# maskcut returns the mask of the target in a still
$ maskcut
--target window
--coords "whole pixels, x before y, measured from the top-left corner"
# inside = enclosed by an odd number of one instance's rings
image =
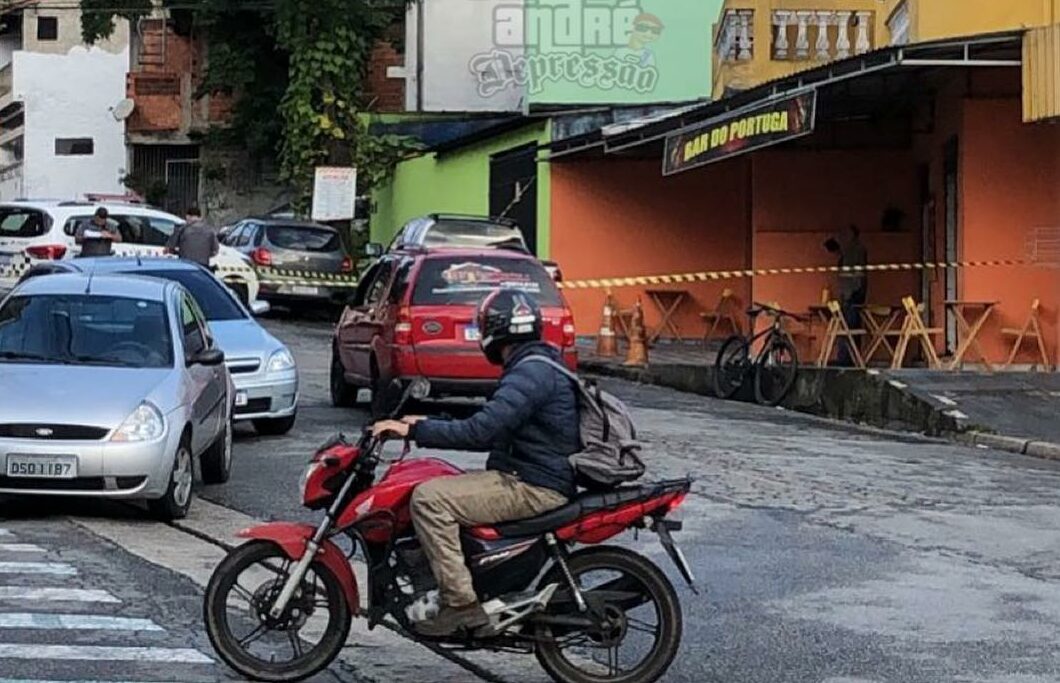
[[[228,246],[237,246],[241,233],[244,229],[244,224],[238,224],[230,230],[223,238],[222,243]]]
[[[130,243],[161,247],[165,246],[177,223],[171,220],[162,218],[151,218],[144,216],[113,215],[112,218],[118,222],[119,228],[123,241]]]
[[[268,241],[277,248],[310,252],[328,252],[337,251],[340,247],[340,240],[337,232],[327,229],[302,226],[278,225],[268,225],[265,229]]]
[[[541,307],[555,307],[563,304],[553,279],[537,260],[518,258],[483,257],[446,257],[426,260],[419,272],[413,294],[413,305],[475,305],[493,290],[500,288],[516,289],[532,295]]]
[[[195,313],[192,303],[186,296],[182,300],[182,325],[185,356],[191,357],[202,352],[206,347],[206,341],[200,324]]]
[[[74,236],[78,227],[83,223],[88,223],[92,221],[93,215],[84,215],[82,216],[75,216],[68,219],[63,230],[66,235],[70,236]],[[117,231],[122,234],[123,239],[125,239],[125,232],[113,217],[108,217],[107,222],[108,230]]]
[[[373,307],[382,301],[383,297],[387,290],[393,269],[393,263],[389,261],[382,263],[377,276],[368,289],[366,299],[366,303],[369,307]]]
[[[388,299],[390,303],[396,305],[401,303],[408,289],[411,272],[415,261],[412,259],[407,259],[399,265]]]
[[[94,154],[94,142],[93,138],[55,138],[55,154],[58,156],[89,156]]]
[[[248,246],[254,235],[256,225],[252,224],[249,224],[243,228],[239,238],[237,246]]]
[[[30,209],[10,207],[0,207],[0,237],[37,237],[45,234],[50,223],[50,219],[40,211]]]
[[[58,17],[37,16],[37,39],[41,41],[54,41],[58,39]]]
[[[129,271],[129,273],[179,282],[189,291],[204,313],[205,320],[211,321],[241,320],[247,317],[224,285],[211,275],[203,271],[187,269],[142,270],[138,269]]]

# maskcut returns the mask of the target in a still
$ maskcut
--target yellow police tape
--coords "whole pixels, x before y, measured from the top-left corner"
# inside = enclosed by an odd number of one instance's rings
[[[564,281],[558,285],[565,289],[594,289],[704,282],[766,276],[813,274],[891,272],[954,269],[958,268],[1039,265],[1020,260],[992,260],[983,261],[930,262],[875,264],[863,266],[818,266],[694,272],[689,273]]]
[[[252,272],[256,273],[259,284],[275,285],[280,286],[286,285],[303,286],[324,286],[332,288],[356,288],[359,279],[352,275],[325,273],[265,267],[238,267],[220,266],[215,270],[224,279],[224,273],[241,273]]]

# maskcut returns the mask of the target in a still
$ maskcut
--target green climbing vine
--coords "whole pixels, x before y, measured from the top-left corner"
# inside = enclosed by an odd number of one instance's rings
[[[357,166],[361,193],[385,180],[397,162],[416,146],[411,140],[396,135],[371,135],[365,116],[365,78],[373,46],[405,11],[405,0],[163,0],[177,26],[198,30],[209,46],[207,65],[198,93],[223,92],[236,94],[236,106],[231,123],[216,135],[258,154],[276,154],[282,178],[293,187],[295,210],[303,211],[309,203],[315,166],[325,164]],[[85,41],[93,42],[111,35],[115,17],[134,19],[151,10],[151,0],[80,0],[85,13],[82,24]]]

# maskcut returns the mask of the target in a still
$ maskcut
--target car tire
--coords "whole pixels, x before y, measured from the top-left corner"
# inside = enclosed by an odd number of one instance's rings
[[[152,516],[162,521],[171,521],[186,518],[193,496],[193,490],[194,469],[189,436],[185,435],[181,440],[174,458],[173,467],[166,490],[162,497],[147,501],[148,508]]]
[[[214,442],[200,457],[200,461],[203,482],[209,484],[223,484],[229,480],[231,472],[233,441],[233,425],[231,420],[227,420],[223,433]]]
[[[332,405],[336,407],[347,408],[355,407],[357,403],[358,388],[346,381],[341,360],[337,352],[333,347],[330,372],[330,393]]]
[[[249,291],[248,287],[245,283],[232,281],[233,282],[226,282],[226,284],[232,292],[244,306],[249,308]]]
[[[252,420],[255,429],[259,435],[268,436],[281,436],[286,434],[291,431],[296,421],[297,413],[290,416],[281,418],[261,418]]]

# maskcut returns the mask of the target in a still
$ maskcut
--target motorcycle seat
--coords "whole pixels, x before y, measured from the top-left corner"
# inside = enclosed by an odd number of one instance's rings
[[[553,510],[531,518],[497,524],[492,527],[502,538],[508,538],[540,535],[558,529],[594,512],[620,507],[627,504],[650,499],[688,485],[684,479],[676,482],[666,482],[637,486],[620,487],[604,493],[592,492],[584,492],[576,495],[569,503]]]

